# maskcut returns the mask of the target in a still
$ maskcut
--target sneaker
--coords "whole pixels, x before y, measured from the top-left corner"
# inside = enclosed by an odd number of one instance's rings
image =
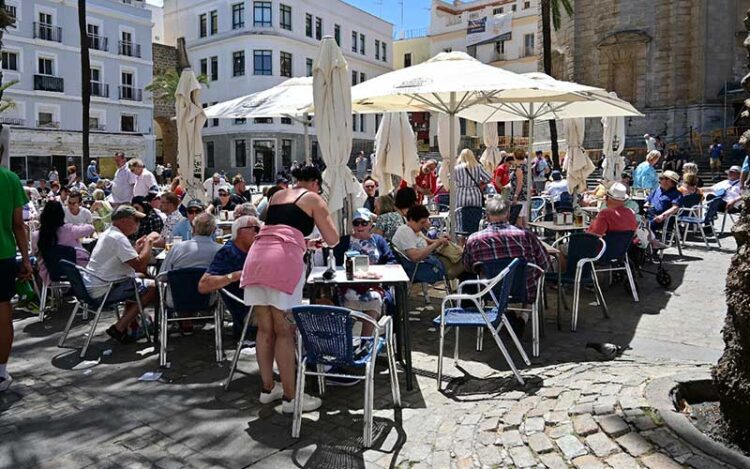
[[[322,404],[322,400],[317,397],[311,396],[305,393],[303,396],[302,412],[307,412],[317,410]],[[294,412],[295,399],[290,400],[284,400],[282,403],[282,412],[290,414]]]
[[[261,391],[260,395],[259,400],[261,404],[268,404],[278,400],[283,397],[283,388],[280,382],[275,382],[272,390],[268,392]]]
[[[126,345],[135,343],[137,341],[133,337],[128,334],[124,332],[117,330],[115,325],[111,325],[105,332],[112,338],[117,341],[121,344]]]
[[[13,380],[12,376],[9,374],[5,377],[0,377],[0,392],[3,392],[7,390],[10,386]]]

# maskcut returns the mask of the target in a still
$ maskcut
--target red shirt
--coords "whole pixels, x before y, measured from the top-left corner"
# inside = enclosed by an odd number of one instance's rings
[[[637,227],[637,222],[634,213],[625,206],[614,208],[606,208],[597,215],[590,226],[587,231],[590,233],[602,236],[611,231],[636,231]]]
[[[510,173],[508,165],[504,164],[498,165],[494,172],[493,177],[493,184],[497,192],[500,193],[503,187],[507,185],[510,181]],[[500,180],[501,187],[498,187],[495,181],[499,178]]]
[[[415,177],[415,182],[413,186],[427,190],[430,195],[435,195],[437,192],[437,176],[434,171],[425,174],[421,172]],[[402,180],[399,186],[399,189],[404,188],[409,186],[406,180]],[[417,191],[417,200],[421,205],[423,198],[423,194]]]

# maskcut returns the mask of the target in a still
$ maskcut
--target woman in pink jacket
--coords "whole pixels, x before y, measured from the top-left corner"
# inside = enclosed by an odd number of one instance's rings
[[[306,249],[305,237],[310,236],[316,226],[327,244],[331,247],[338,243],[339,235],[333,223],[326,203],[319,194],[322,181],[320,170],[312,166],[306,166],[295,171],[293,175],[298,182],[295,186],[276,193],[269,202],[264,226],[257,235],[245,262],[240,284],[244,291],[245,305],[252,306],[259,326],[256,341],[257,356],[262,382],[260,402],[266,404],[282,398],[282,412],[291,414],[294,408],[295,382],[295,354],[294,329],[288,315],[291,308],[300,304],[305,280],[305,269],[303,257]],[[321,399],[305,394],[301,404],[303,412],[314,410],[321,406]],[[273,368],[274,358],[278,365],[282,384],[273,382]]]

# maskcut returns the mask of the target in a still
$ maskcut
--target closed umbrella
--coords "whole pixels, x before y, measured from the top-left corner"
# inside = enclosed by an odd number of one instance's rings
[[[588,156],[584,152],[582,146],[585,130],[585,118],[577,118],[565,120],[565,129],[568,146],[568,151],[564,163],[564,168],[567,173],[568,186],[570,193],[580,193],[586,190],[586,178],[594,171],[595,167]]]
[[[480,161],[486,170],[491,173],[493,172],[500,162],[500,154],[498,148],[498,138],[497,123],[493,122],[485,122],[483,125],[483,140],[486,147],[480,159]]]
[[[458,139],[453,139],[453,144],[451,147],[451,135],[460,135],[460,123],[457,117],[442,113],[438,114],[438,147],[442,161],[438,172],[439,184],[446,188],[450,187],[450,176],[458,150],[459,143]]]
[[[313,97],[318,144],[326,169],[323,174],[323,183],[327,196],[329,209],[334,219],[338,221],[343,231],[346,227],[343,220],[348,220],[354,198],[361,198],[363,190],[347,165],[351,153],[352,143],[352,105],[348,66],[341,51],[333,37],[327,36],[322,39],[320,50],[313,66]]]
[[[178,137],[178,153],[177,157],[179,172],[187,194],[186,201],[191,198],[204,199],[202,185],[204,166],[204,153],[201,133],[206,117],[200,102],[201,86],[192,70],[187,69],[182,71],[175,95],[176,122]]]
[[[378,181],[382,193],[389,193],[394,189],[393,178],[402,179],[409,181],[413,181],[419,170],[419,159],[414,132],[409,122],[408,115],[404,112],[397,113],[385,113],[381,122],[375,138],[375,159],[373,163],[373,178]]]
[[[616,181],[620,181],[622,172],[624,168],[624,159],[621,154],[625,146],[625,121],[624,117],[603,117],[601,120],[603,128],[603,153],[604,157],[603,168],[603,178],[607,180]],[[616,92],[611,92],[610,96],[617,98]]]

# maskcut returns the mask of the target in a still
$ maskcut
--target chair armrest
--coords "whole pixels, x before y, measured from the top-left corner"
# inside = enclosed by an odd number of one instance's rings
[[[458,293],[456,294],[462,294],[462,291],[464,286],[473,285],[481,285],[486,286],[486,285],[488,281],[487,280],[479,279],[471,279],[461,282],[458,286]]]
[[[220,291],[234,301],[240,304],[245,305],[244,300],[241,299],[224,288],[221,288]]]
[[[124,276],[113,280],[109,280],[104,278],[85,267],[81,266],[75,266],[79,271],[84,272],[88,275],[108,284],[113,284],[122,282],[128,280],[134,280],[134,277]]]

